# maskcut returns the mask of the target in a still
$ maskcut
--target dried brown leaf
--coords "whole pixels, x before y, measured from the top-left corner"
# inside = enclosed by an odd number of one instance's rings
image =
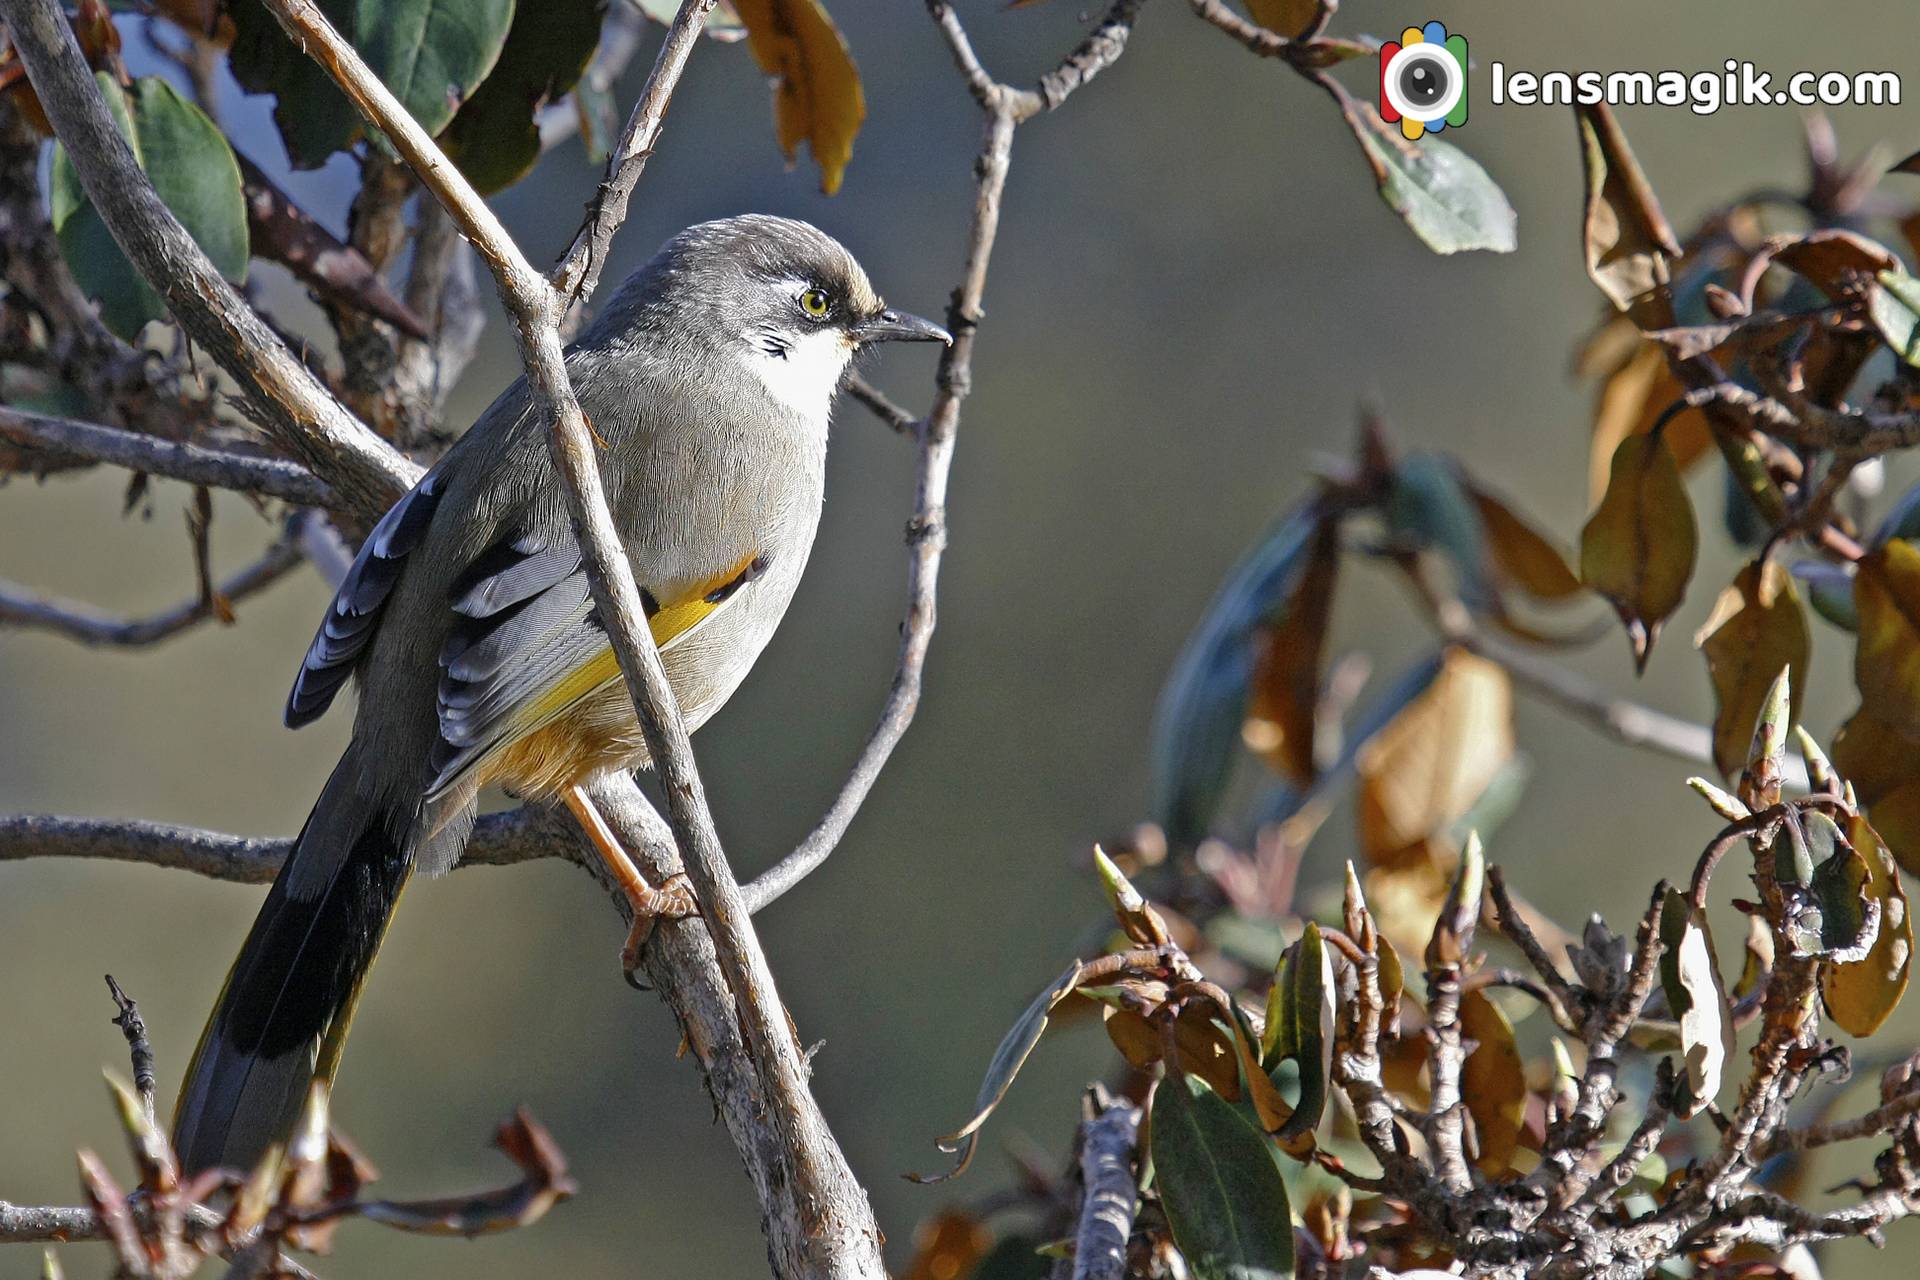
[[[1790,668],[1794,703],[1791,719],[1796,722],[1804,688],[1811,641],[1807,621],[1785,568],[1773,560],[1747,564],[1720,596],[1708,620],[1694,639],[1705,656],[1717,703],[1713,741],[1715,763],[1725,777],[1733,777],[1745,763],[1755,724],[1770,686],[1783,667]]]
[[[1629,436],[1615,451],[1607,491],[1582,532],[1580,569],[1584,582],[1612,602],[1627,629],[1637,665],[1642,671],[1662,623],[1680,606],[1697,555],[1697,530],[1690,502],[1672,452],[1659,437]]]

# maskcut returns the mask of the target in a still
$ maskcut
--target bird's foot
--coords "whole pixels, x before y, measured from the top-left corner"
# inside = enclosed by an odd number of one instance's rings
[[[633,911],[633,923],[621,952],[622,969],[630,984],[638,985],[634,976],[640,965],[641,953],[659,921],[675,921],[697,916],[699,909],[688,878],[684,873],[676,873],[657,888],[642,884],[644,892],[631,895],[630,900]]]

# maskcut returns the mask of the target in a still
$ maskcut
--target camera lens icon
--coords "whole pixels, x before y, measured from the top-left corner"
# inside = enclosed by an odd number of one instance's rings
[[[1402,116],[1427,124],[1444,119],[1458,101],[1464,89],[1461,77],[1445,47],[1424,43],[1402,49],[1389,68],[1386,79],[1386,91],[1389,101]]]
[[[1380,53],[1380,114],[1386,122],[1400,124],[1403,135],[1413,141],[1427,132],[1465,124],[1467,116],[1467,42],[1463,36],[1449,34],[1443,23],[1429,22],[1422,28],[1407,28],[1400,42],[1385,42]]]

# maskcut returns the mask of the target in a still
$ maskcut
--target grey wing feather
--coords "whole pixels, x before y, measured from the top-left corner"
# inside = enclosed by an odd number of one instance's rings
[[[452,587],[452,606],[462,617],[442,649],[438,702],[439,736],[431,756],[435,774],[428,797],[441,793],[498,741],[523,704],[608,644],[595,616],[578,547],[570,537],[521,534],[485,551]]]
[[[442,474],[434,470],[405,495],[376,524],[346,574],[307,653],[289,695],[283,719],[289,728],[298,728],[322,717],[371,639],[383,607],[400,576],[407,555],[421,543],[431,522],[441,494]]]

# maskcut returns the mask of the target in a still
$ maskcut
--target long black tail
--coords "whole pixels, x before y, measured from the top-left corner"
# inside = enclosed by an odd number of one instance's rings
[[[315,1078],[330,1081],[363,982],[412,868],[403,848],[411,816],[359,796],[351,751],[336,770],[266,900],[231,971],[187,1071],[175,1116],[175,1146],[188,1173],[216,1166],[249,1170],[293,1129]]]

